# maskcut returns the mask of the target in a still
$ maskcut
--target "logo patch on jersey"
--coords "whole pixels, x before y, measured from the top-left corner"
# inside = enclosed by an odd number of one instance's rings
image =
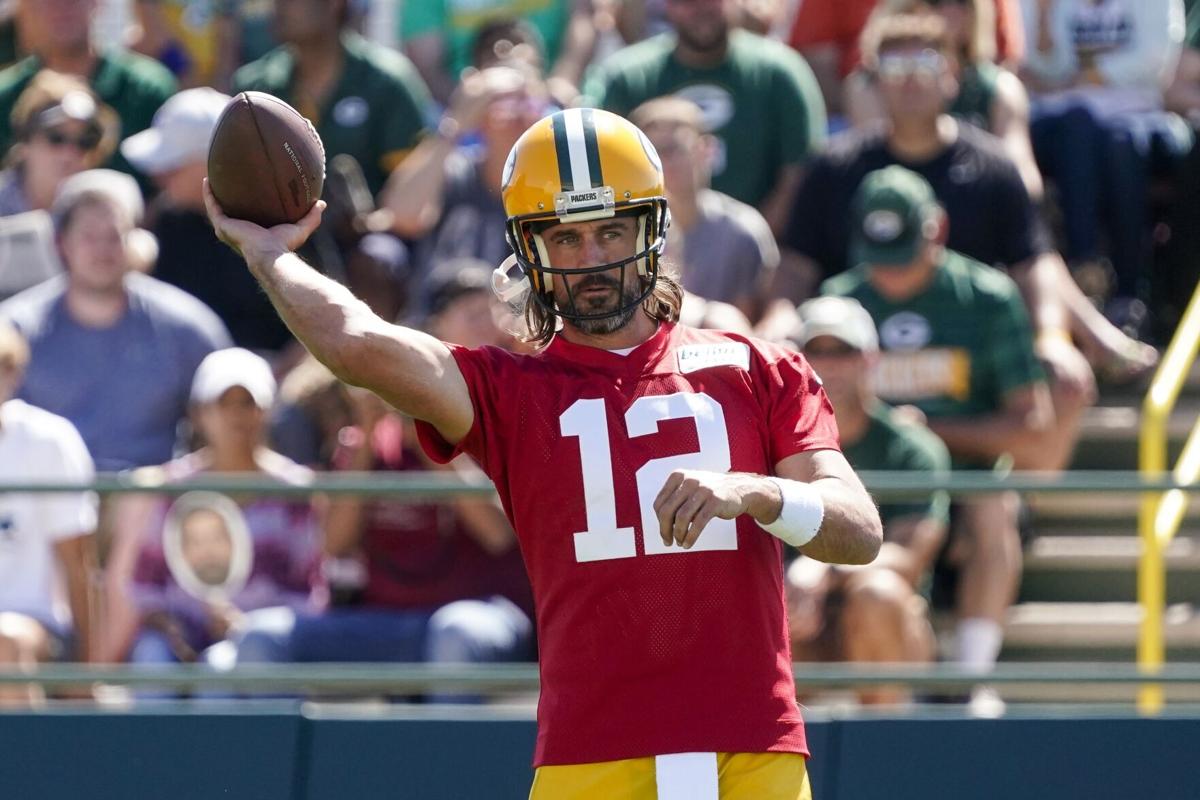
[[[6,513],[0,513],[0,544],[7,544],[15,541],[16,529],[16,523],[12,514]]]
[[[685,345],[676,349],[678,367],[680,374],[687,374],[698,370],[721,366],[733,366],[749,372],[750,353],[748,344],[738,342],[726,342],[722,343]]]
[[[917,351],[928,344],[931,338],[931,326],[927,319],[920,314],[905,311],[893,315],[885,320],[879,327],[880,339],[886,350]]]
[[[968,400],[970,395],[971,359],[968,351],[961,348],[933,348],[914,352],[882,352],[871,384],[878,396],[890,402],[915,402],[946,398],[961,402]]]

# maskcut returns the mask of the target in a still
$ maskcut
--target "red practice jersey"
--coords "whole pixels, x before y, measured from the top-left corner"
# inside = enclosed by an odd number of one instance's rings
[[[653,337],[626,355],[573,344],[559,336],[538,356],[520,356],[495,348],[452,350],[471,392],[476,419],[458,448],[448,446],[430,425],[417,426],[424,447],[437,460],[469,452],[492,478],[518,537],[534,591],[540,648],[541,691],[535,766],[586,763],[682,752],[808,752],[791,673],[779,541],[744,515],[735,521],[712,519],[691,550],[663,546],[652,503],[672,470],[680,468],[772,474],[775,463],[800,451],[839,448],[834,416],[817,378],[800,354],[733,334],[661,324]]]

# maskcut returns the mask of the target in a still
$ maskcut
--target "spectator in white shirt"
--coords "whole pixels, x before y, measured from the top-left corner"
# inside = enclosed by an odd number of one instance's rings
[[[93,536],[96,525],[96,498],[90,493],[34,494],[0,493],[0,669],[30,669],[40,662],[56,660],[92,660],[94,614],[89,599],[89,578],[95,561]],[[93,463],[79,434],[67,420],[13,398],[30,355],[27,344],[12,327],[0,322],[0,484],[30,481],[85,483],[93,478]],[[42,692],[33,686],[11,685],[0,688],[0,706],[37,703]]]

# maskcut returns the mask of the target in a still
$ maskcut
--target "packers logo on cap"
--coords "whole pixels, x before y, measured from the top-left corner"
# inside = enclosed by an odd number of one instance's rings
[[[903,218],[895,211],[888,209],[880,209],[870,213],[864,218],[862,226],[864,234],[874,242],[883,243],[889,243],[896,240],[904,231],[905,224]]]

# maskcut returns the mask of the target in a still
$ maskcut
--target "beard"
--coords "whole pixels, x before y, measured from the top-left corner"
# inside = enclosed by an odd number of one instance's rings
[[[629,286],[621,284],[616,280],[606,275],[598,273],[586,277],[576,285],[571,287],[572,296],[576,299],[571,310],[571,300],[559,301],[558,305],[579,314],[601,314],[608,313],[610,315],[593,319],[568,320],[568,322],[581,332],[590,335],[605,335],[618,331],[631,321],[638,309],[636,301],[642,292],[640,285]],[[602,287],[615,290],[616,294],[593,298],[580,299],[580,293],[593,287]],[[617,313],[610,313],[621,307],[626,307],[624,311]],[[616,297],[611,301],[607,300],[609,296]]]
[[[720,20],[705,20],[699,25],[692,27],[682,25],[676,27],[676,36],[679,41],[694,50],[703,53],[712,53],[721,50],[726,44],[729,34],[729,25],[722,19]]]

